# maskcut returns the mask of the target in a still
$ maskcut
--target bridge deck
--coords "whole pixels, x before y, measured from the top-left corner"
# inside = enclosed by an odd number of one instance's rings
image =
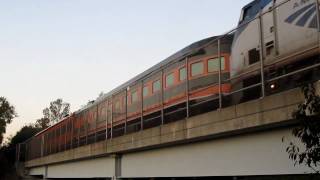
[[[26,162],[25,166],[29,168],[46,165],[88,159],[105,156],[106,157],[120,154],[140,151],[144,150],[171,146],[193,142],[219,138],[245,133],[283,126],[293,125],[296,123],[292,118],[292,112],[296,109],[298,104],[302,102],[303,96],[300,89],[296,88],[291,90],[272,95],[267,97],[232,106],[219,110],[196,116],[183,120],[157,127],[119,137],[101,142],[85,146],[59,153],[36,159]],[[317,90],[319,90],[319,83],[316,82]]]

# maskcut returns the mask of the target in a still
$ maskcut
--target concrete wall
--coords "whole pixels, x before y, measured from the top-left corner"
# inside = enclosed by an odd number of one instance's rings
[[[232,137],[224,139],[219,139],[196,143],[193,143],[177,146],[124,154],[121,156],[120,163],[116,165],[116,156],[106,157],[102,157],[94,159],[51,165],[47,165],[47,178],[100,178],[98,177],[111,178],[116,176],[116,170],[118,178],[153,177],[190,177],[213,176],[238,176],[261,175],[274,175],[303,174],[311,170],[304,166],[294,166],[294,163],[288,159],[288,155],[285,150],[289,142],[295,140],[291,135],[291,128],[280,129]],[[30,168],[30,175],[42,175],[45,171],[45,167]],[[286,141],[282,142],[284,136]]]
[[[75,162],[64,163],[64,164],[49,165],[47,171],[47,178],[98,178],[102,177],[109,178],[113,177],[115,174],[115,159],[112,157],[103,157],[105,158],[100,158],[96,159],[86,160]]]
[[[46,173],[46,167],[44,166],[40,166],[42,167],[37,167],[29,169],[29,170],[28,174],[34,176],[44,176]]]
[[[310,170],[305,167],[295,167],[292,161],[288,159],[288,155],[285,150],[288,144],[282,142],[282,137],[286,137],[291,140],[291,129],[284,129],[234,137],[225,139],[214,140],[201,143],[197,143],[169,148],[160,149],[127,154],[123,155],[122,160],[122,177],[183,177],[206,176],[225,176],[258,175],[302,174]]]

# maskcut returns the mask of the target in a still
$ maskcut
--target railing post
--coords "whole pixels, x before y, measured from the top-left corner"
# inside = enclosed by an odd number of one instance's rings
[[[58,130],[54,129],[54,132],[55,136],[54,134],[55,138],[55,142],[54,153],[57,153],[58,150],[57,145],[59,148],[59,139],[57,137],[57,131]],[[57,127],[56,126],[56,128],[57,128]]]
[[[261,98],[264,98],[265,96],[265,85],[264,68],[264,46],[263,35],[263,31],[262,26],[263,28],[262,17],[262,12],[260,9],[259,18],[259,41],[260,49],[259,47],[260,51],[260,67],[261,83]]]
[[[106,130],[105,129],[106,134],[105,137],[107,141],[108,137],[108,120],[109,122],[108,116],[109,112],[108,114],[109,110],[109,99],[106,100],[106,105],[105,110],[106,108],[106,115],[105,113],[106,118],[105,122],[106,120],[105,124]],[[105,106],[105,101],[104,104],[103,106]]]
[[[64,152],[66,150],[67,144],[67,131],[68,123],[67,122],[69,121],[65,121],[64,132],[64,142],[65,140],[64,145]],[[69,116],[69,118],[70,118],[70,117]]]
[[[16,162],[17,164],[20,160],[20,143],[16,145]],[[42,156],[41,155],[41,157],[42,157]]]
[[[143,121],[144,123],[143,117],[144,105],[143,101],[144,99],[143,95],[144,85],[143,79],[141,82],[141,126],[140,130],[142,131],[144,127],[143,126]]]
[[[99,104],[96,105],[95,118],[95,134],[94,141],[96,144],[97,140],[97,128],[98,114],[99,113],[98,110],[99,112],[98,106]]]
[[[163,82],[164,75],[164,71],[162,67],[161,72],[161,123],[163,126],[164,122],[164,80]]]
[[[44,155],[44,133],[41,137],[41,156],[39,157],[43,157]],[[19,144],[19,153],[20,151],[20,142]],[[18,160],[19,160],[19,159],[18,158]]]
[[[113,94],[111,97],[111,140],[113,137]]]
[[[62,124],[60,124],[59,133],[58,143],[59,141],[58,145],[59,143],[58,148],[58,152],[62,151],[61,150],[61,146],[62,142],[61,143],[62,131]]]
[[[49,141],[48,146],[47,155],[50,154],[51,154],[52,138],[50,134],[52,133],[50,131],[48,134],[48,143]]]
[[[73,138],[74,140],[73,134],[74,136],[73,126],[74,122],[73,124],[74,120],[74,118],[72,114],[71,117],[71,133],[70,137],[71,135],[70,149],[74,148],[73,147]]]
[[[185,60],[186,72],[186,116],[188,119],[190,115],[189,112],[190,114],[189,107],[190,109],[189,100],[189,59],[187,56]]]
[[[25,149],[25,161],[28,161],[29,159],[29,151],[28,153],[29,149],[28,147],[29,143],[30,142],[26,142]]]
[[[78,122],[79,120],[78,125],[79,123],[78,127],[79,125],[78,129],[77,133],[78,132],[77,134],[78,138],[78,142],[77,147],[81,146],[80,145],[80,135],[81,123],[82,119],[80,118],[82,118],[80,112],[79,115]]]
[[[88,115],[86,114],[85,118],[84,122],[85,120],[85,129],[86,137],[86,141],[85,143],[87,146],[88,142],[88,123],[89,125]],[[88,112],[89,114],[89,111]]]
[[[125,123],[124,134],[127,134],[127,120],[128,116],[127,118],[128,114],[128,92],[129,86],[127,89],[126,87],[125,94]]]
[[[218,54],[219,68],[218,79],[219,83],[218,81],[219,85],[219,109],[223,108],[222,107],[222,77],[221,62],[221,40],[219,37],[218,42]]]

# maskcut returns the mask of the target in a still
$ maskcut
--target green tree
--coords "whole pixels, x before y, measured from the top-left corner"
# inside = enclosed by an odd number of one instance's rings
[[[3,139],[3,135],[6,131],[6,128],[7,124],[11,123],[13,118],[15,118],[17,115],[15,111],[15,108],[8,102],[6,98],[2,97],[0,97],[0,146],[2,143]]]
[[[37,119],[35,125],[35,127],[42,129],[45,129],[49,127],[50,125],[50,120],[48,118],[42,117],[44,118]]]
[[[12,137],[10,138],[9,139],[8,143],[1,147],[0,150],[0,176],[0,180],[1,178],[6,179],[10,179],[5,176],[11,175],[15,175],[16,173],[15,172],[14,165],[16,158],[16,148],[19,143],[23,143],[24,142],[33,136],[40,131],[41,131],[41,128],[38,128],[33,125],[27,125],[23,127]]]
[[[41,131],[42,129],[37,127],[32,124],[30,125],[26,125],[21,128],[9,141],[8,144],[5,149],[6,149],[6,157],[8,158],[9,162],[13,164],[15,160],[15,152],[16,145],[20,144],[18,143],[23,143],[27,140],[29,139],[37,133]]]
[[[305,98],[305,103],[299,105],[297,111],[293,113],[294,118],[298,120],[299,126],[292,131],[293,136],[297,138],[301,141],[302,147],[292,142],[290,144],[287,148],[287,151],[289,155],[289,158],[295,162],[295,164],[302,164],[306,165],[312,169],[316,173],[320,173],[320,97],[316,94],[316,90],[313,84],[309,84],[301,88]]]
[[[44,109],[43,112],[44,118],[49,119],[51,124],[57,123],[58,122],[62,119],[68,115],[69,115],[70,108],[70,104],[65,102],[64,103],[62,99],[58,99],[50,103],[50,106]]]

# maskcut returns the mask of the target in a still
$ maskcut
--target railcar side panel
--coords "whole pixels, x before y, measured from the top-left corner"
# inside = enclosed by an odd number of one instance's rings
[[[148,93],[144,98],[144,111],[152,111],[156,108],[161,106],[162,97],[161,96],[161,76],[161,72],[159,71],[151,76],[144,81],[148,82],[148,86],[149,88]]]
[[[302,55],[300,59],[312,55],[315,55],[315,53],[319,53],[318,44],[319,33],[318,28],[317,9],[317,5],[316,0],[292,0],[276,8],[277,20],[277,28],[278,38],[279,56],[283,57],[288,56],[297,52],[301,52],[312,47],[316,47],[311,54],[304,53],[306,56]],[[277,0],[277,5],[282,3],[286,0]]]
[[[113,111],[112,115],[113,119],[113,123],[114,125],[121,124],[121,122],[124,122],[126,115],[125,117],[126,110],[126,106],[125,108],[126,102],[125,103],[126,97],[126,93],[127,92],[123,91],[113,96]]]
[[[102,130],[106,128],[107,117],[107,113],[108,103],[107,99],[98,104],[98,110],[97,123],[96,127],[97,131],[98,131]]]
[[[141,85],[142,84],[138,83],[137,84],[130,86],[127,95],[128,93],[128,101],[127,112],[127,116],[129,121],[135,119],[140,116],[141,112]]]

